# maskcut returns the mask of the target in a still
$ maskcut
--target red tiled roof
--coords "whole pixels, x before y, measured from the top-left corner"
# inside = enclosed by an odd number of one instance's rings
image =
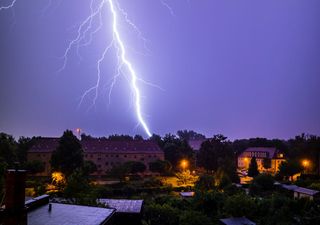
[[[251,148],[247,148],[243,153],[241,153],[239,157],[245,157],[245,153],[250,152],[266,152],[268,157],[268,158],[272,159],[270,158],[275,158],[277,156],[278,150],[276,148],[270,147],[249,147]]]
[[[134,140],[130,141],[116,141],[104,139],[88,139],[81,141],[81,143],[84,151],[87,152],[117,152],[121,151],[130,152],[162,152],[160,148],[157,144],[156,142],[147,140],[138,141]]]
[[[46,137],[42,138],[38,138],[35,142],[35,143],[31,148],[29,151],[30,152],[51,152],[55,150],[58,147],[60,138],[53,138]]]
[[[148,140],[143,140],[139,141],[135,140],[129,141],[117,141],[109,140],[101,138],[102,139],[96,138],[89,139],[83,140],[82,139],[81,144],[84,152],[120,152],[118,151],[133,152],[162,152],[162,151],[156,142]],[[55,150],[58,146],[59,142],[59,138],[39,138],[31,148],[28,152],[51,152]]]

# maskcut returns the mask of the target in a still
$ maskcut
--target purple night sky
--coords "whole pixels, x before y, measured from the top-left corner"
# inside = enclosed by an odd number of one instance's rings
[[[149,54],[143,47],[143,43],[125,23],[121,23],[122,35],[128,47],[129,57],[140,77],[160,86],[164,91],[139,82],[143,96],[142,107],[147,122],[152,132],[161,135],[169,132],[174,133],[180,129],[192,129],[209,136],[220,132],[231,139],[252,137],[283,138],[293,137],[301,132],[320,135],[320,0],[266,0],[262,1],[250,0],[243,1],[229,0],[166,0],[172,8],[174,15],[158,0],[119,0],[120,5],[148,40]],[[96,62],[102,50],[111,40],[111,19],[106,8],[103,29],[94,36],[93,45],[79,49],[82,60],[77,57],[75,48],[70,52],[68,64],[63,72],[55,73],[63,64],[61,57],[69,43],[77,34],[77,26],[90,14],[90,0],[52,0],[52,5],[48,7],[49,0],[17,0],[14,9],[0,10],[0,132],[5,132],[16,136],[60,136],[65,129],[73,129],[80,127],[86,133],[96,136],[115,134],[145,134],[141,127],[136,127],[137,121],[132,102],[132,96],[126,79],[120,77],[113,91],[110,105],[108,105],[108,82],[115,73],[115,51],[110,51],[102,66],[102,81],[96,106],[89,109],[93,96],[89,95],[80,107],[78,107],[81,95],[96,82]],[[6,5],[11,0],[3,0],[0,5]]]

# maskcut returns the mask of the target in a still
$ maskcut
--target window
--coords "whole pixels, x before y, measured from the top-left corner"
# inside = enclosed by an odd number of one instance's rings
[[[124,155],[125,158],[127,158],[127,155]]]
[[[109,164],[109,162],[106,162],[105,165],[108,166]]]

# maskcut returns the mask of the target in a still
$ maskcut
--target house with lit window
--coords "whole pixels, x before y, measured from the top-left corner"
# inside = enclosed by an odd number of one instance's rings
[[[279,151],[278,149],[269,147],[251,147],[249,148],[248,148],[238,156],[238,169],[242,170],[246,170],[249,168],[250,162],[253,157],[255,157],[258,166],[258,170],[261,172],[267,172],[276,173],[279,169],[280,164],[285,161],[285,159],[284,154]],[[263,165],[264,165],[264,161],[269,161],[270,165],[270,168],[266,169]]]
[[[117,166],[129,161],[138,161],[144,163],[148,170],[149,166],[149,163],[159,160],[164,160],[164,153],[160,148],[156,142],[149,140],[109,140],[105,138],[88,138],[80,141],[84,154],[84,159],[95,163],[98,171],[91,175],[104,175],[110,171],[115,166]],[[59,138],[40,138],[35,141],[35,143],[29,150],[27,154],[27,160],[32,161],[37,160],[43,162],[45,166],[45,171],[36,175],[40,176],[50,176],[51,172],[50,159],[51,161],[52,152],[59,146]]]

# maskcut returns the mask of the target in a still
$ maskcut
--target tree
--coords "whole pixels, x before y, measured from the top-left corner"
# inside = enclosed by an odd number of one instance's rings
[[[146,168],[145,164],[141,162],[133,161],[129,161],[122,165],[127,168],[128,173],[137,174],[137,173],[141,173],[145,172]]]
[[[234,163],[234,155],[231,149],[231,147],[230,143],[227,139],[227,138],[222,135],[214,135],[212,138],[202,143],[198,156],[198,165],[201,166],[207,170],[207,172],[212,171],[217,171],[219,167],[220,168],[225,168],[233,165]],[[231,163],[226,163],[226,161],[230,162]]]
[[[178,184],[183,185],[189,186],[193,186],[197,180],[199,178],[196,176],[191,174],[190,171],[191,170],[187,170],[180,172],[176,173],[176,177],[178,178]]]
[[[169,161],[158,160],[150,163],[149,164],[149,169],[150,171],[155,173],[166,174],[170,173],[170,172],[172,168],[172,166]]]
[[[289,161],[283,162],[281,163],[279,167],[279,172],[277,173],[281,176],[286,177],[290,177],[292,180],[292,176],[296,174],[301,172],[303,169],[299,162],[297,161],[291,160],[287,160]]]
[[[163,139],[163,148],[165,156],[165,159],[169,161],[175,169],[178,169],[181,160],[184,159],[188,160],[191,167],[193,166],[194,162],[194,153],[192,149],[189,145],[186,140],[181,140],[174,135],[170,134],[167,134]]]
[[[34,161],[27,162],[25,168],[26,166],[26,170],[31,174],[34,174],[43,172],[45,170],[45,166],[44,162],[38,160],[34,160]]]
[[[211,190],[215,188],[215,181],[214,176],[205,174],[204,174],[200,176],[196,182],[195,187],[198,190],[202,191],[202,192]]]
[[[192,140],[205,140],[206,138],[205,136],[192,130],[179,130],[178,132],[177,130],[177,134],[180,139],[183,140],[187,141]]]
[[[266,169],[267,170],[271,168],[271,159],[269,158],[264,158],[262,164],[265,170]]]
[[[140,135],[135,135],[133,139],[137,141],[143,141],[144,140],[142,136]]]
[[[249,218],[254,216],[257,208],[257,206],[253,199],[248,196],[245,194],[237,194],[230,197],[226,200],[224,209],[226,214],[233,217],[244,217],[242,216],[249,217]]]
[[[4,133],[0,133],[0,162],[4,162],[8,164],[9,167],[13,167],[14,166],[14,162],[16,162],[16,154],[17,144],[13,137],[10,135]]]
[[[248,174],[249,177],[256,177],[259,173],[257,164],[256,159],[255,157],[252,157],[249,165]]]
[[[272,191],[274,186],[274,178],[269,174],[260,174],[256,176],[251,183],[250,188],[250,192],[254,194],[258,194],[264,192]]]
[[[56,150],[52,152],[51,162],[51,166],[53,170],[62,172],[63,173],[68,177],[70,175],[75,171],[75,169],[83,167],[84,163],[83,152],[81,145],[78,139],[73,135],[72,131],[68,130],[66,130],[60,139],[59,144]]]
[[[188,210],[189,211],[184,211],[180,216],[180,220],[179,225],[213,225],[213,223],[209,217],[204,214],[200,212]]]
[[[84,163],[83,170],[85,174],[89,175],[97,171],[97,167],[95,163],[89,160],[88,161],[84,161]]]
[[[159,205],[161,204],[150,204],[145,206],[144,213],[144,220],[145,224],[150,225],[179,225],[179,210],[176,209],[172,207],[167,204]]]

